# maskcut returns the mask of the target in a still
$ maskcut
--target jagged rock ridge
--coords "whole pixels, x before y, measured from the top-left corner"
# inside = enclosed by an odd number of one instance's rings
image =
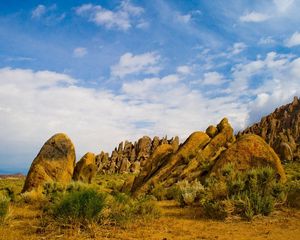
[[[300,101],[298,97],[294,97],[294,99],[292,103],[282,106],[278,108],[271,114],[262,118],[260,122],[254,124],[238,134],[239,136],[244,134],[251,133],[261,136],[275,151],[279,156],[282,161],[300,160]]]
[[[177,151],[179,144],[179,139],[177,136],[169,140],[165,137],[161,139],[158,137],[154,137],[152,140],[149,136],[144,136],[137,141],[133,143],[128,141],[121,142],[118,147],[113,150],[111,156],[107,153],[102,152],[96,156],[96,164],[98,169],[98,173],[108,173],[106,174],[118,173],[131,172],[136,173],[140,171],[146,163],[149,158],[157,148],[161,145],[166,144],[171,144],[173,151]]]

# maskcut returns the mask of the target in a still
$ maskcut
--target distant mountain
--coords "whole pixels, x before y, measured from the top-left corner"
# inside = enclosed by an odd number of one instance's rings
[[[278,108],[272,113],[267,116],[263,117],[260,122],[254,124],[238,134],[238,136],[245,134],[250,133],[256,134],[260,136],[271,146],[280,157],[282,161],[300,160],[300,101],[298,97],[294,97],[293,102]]]

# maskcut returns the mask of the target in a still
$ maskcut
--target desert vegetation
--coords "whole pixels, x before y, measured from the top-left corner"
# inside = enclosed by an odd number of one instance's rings
[[[260,217],[270,215],[276,219],[287,213],[294,217],[299,216],[296,204],[291,199],[296,199],[289,196],[299,192],[299,183],[300,163],[295,162],[284,165],[288,180],[284,184],[278,181],[273,169],[267,167],[250,170],[243,172],[235,172],[230,163],[222,169],[222,176],[218,177],[212,176],[202,183],[198,180],[190,182],[186,180],[180,181],[168,189],[164,189],[160,186],[153,190],[152,194],[135,198],[126,193],[120,192],[129,174],[98,175],[91,184],[79,182],[72,182],[66,186],[54,182],[44,184],[42,192],[33,191],[21,194],[21,186],[25,179],[15,180],[1,180],[1,193],[0,206],[1,232],[8,234],[5,239],[13,239],[22,235],[26,239],[30,237],[36,239],[45,237],[54,238],[58,236],[86,238],[103,236],[98,231],[111,231],[116,228],[116,236],[126,239],[134,239],[125,232],[134,227],[155,227],[160,221],[185,221],[186,216],[191,217],[193,222],[201,223],[208,221],[230,221],[241,224],[251,221],[268,221]],[[23,227],[16,228],[18,221],[31,223],[34,227],[27,228]],[[13,182],[20,186],[9,191],[5,189]],[[114,234],[110,233],[111,238],[115,240]]]

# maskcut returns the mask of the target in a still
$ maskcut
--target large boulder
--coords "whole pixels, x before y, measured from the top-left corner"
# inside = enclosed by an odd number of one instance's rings
[[[225,165],[229,163],[233,165],[234,169],[238,171],[242,171],[254,168],[268,166],[272,167],[278,175],[279,179],[282,181],[286,181],[286,176],[284,170],[282,166],[279,158],[272,148],[259,136],[252,134],[248,134],[241,137],[226,150],[218,159],[212,169],[210,176],[215,175],[220,176],[222,170]]]
[[[85,154],[76,165],[75,170],[74,168],[73,180],[77,181],[81,181],[87,183],[91,183],[92,180],[96,174],[97,170],[97,167],[95,163],[95,154],[89,152]]]
[[[43,187],[46,182],[58,182],[64,185],[69,183],[71,181],[75,165],[76,158],[74,146],[72,142],[67,135],[62,133],[58,133],[50,138],[43,146],[40,151],[36,157],[33,161],[29,171],[26,178],[24,186],[22,192],[37,190]]]

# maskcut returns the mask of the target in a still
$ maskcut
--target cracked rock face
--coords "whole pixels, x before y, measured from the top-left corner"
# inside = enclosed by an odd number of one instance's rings
[[[285,161],[300,160],[300,101],[298,97],[294,97],[294,99],[292,103],[277,108],[274,112],[267,116],[262,118],[260,122],[253,125],[238,134],[240,136],[244,134],[252,133],[261,136],[275,151],[280,157],[281,161]]]
[[[53,136],[45,143],[36,157],[33,161],[29,171],[26,178],[24,186],[22,192],[36,190],[43,187],[46,182],[51,182],[55,181],[66,185],[71,181],[73,174],[76,159],[74,146],[72,142],[66,134],[60,133]]]

